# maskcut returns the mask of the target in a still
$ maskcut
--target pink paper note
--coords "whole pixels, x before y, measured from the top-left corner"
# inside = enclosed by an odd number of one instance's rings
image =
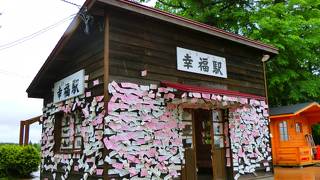
[[[94,159],[92,158],[88,158],[88,160],[87,158],[85,162],[88,163],[93,163],[94,161]]]
[[[96,169],[96,175],[101,176],[103,173],[103,169]]]
[[[91,92],[89,91],[87,92],[86,93],[86,97],[91,97]]]
[[[64,159],[68,159],[68,155],[65,154],[63,157]]]
[[[137,170],[135,168],[131,168],[129,169],[130,175],[130,177],[132,177],[138,174]]]
[[[117,123],[112,122],[107,125],[113,130],[117,130],[121,129],[121,124],[117,124]]]
[[[167,93],[169,94],[165,94],[164,97],[166,99],[174,99],[175,95],[172,93]]]
[[[148,96],[149,97],[154,99],[155,97],[155,93],[149,93]]]
[[[141,70],[141,76],[143,77],[147,75],[147,70],[143,70],[142,72]]]
[[[159,94],[160,93],[166,92],[165,93],[169,91],[167,89],[163,87],[159,87],[158,90]]]
[[[168,157],[166,156],[159,156],[158,158],[159,162],[162,162],[168,159]]]
[[[79,167],[78,166],[74,166],[74,171],[78,172],[79,171]]]
[[[107,149],[113,149],[113,150],[117,149],[114,143],[107,139],[109,138],[105,137],[103,140],[105,145]]]
[[[99,79],[97,79],[93,81],[93,86],[95,86],[99,84]]]
[[[210,99],[211,95],[210,97],[210,94],[202,93],[202,98],[206,99]]]
[[[230,157],[230,148],[227,148],[226,151],[226,157]]]
[[[124,88],[128,88],[137,89],[140,87],[136,84],[130,83],[121,83],[121,86]]]
[[[103,118],[99,116],[93,121],[92,125],[93,124],[95,126],[102,124]]]
[[[112,166],[113,167],[117,169],[123,169],[124,166],[123,163],[113,163]]]
[[[231,158],[227,158],[226,166],[229,167],[231,166]]]
[[[143,177],[148,176],[148,172],[147,169],[143,168],[142,170],[141,168],[141,175],[140,173],[141,177]]]
[[[171,175],[175,177],[178,177],[178,174],[176,170],[174,170],[170,172],[170,176]]]
[[[104,96],[97,96],[95,97],[97,102],[99,102],[103,100]]]

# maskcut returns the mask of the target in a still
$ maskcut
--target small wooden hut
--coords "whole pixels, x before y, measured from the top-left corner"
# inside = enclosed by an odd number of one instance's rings
[[[272,162],[269,132],[268,107],[266,100],[264,71],[262,57],[272,57],[278,53],[276,48],[229,32],[126,0],[88,0],[56,46],[32,82],[27,90],[29,97],[44,99],[43,115],[41,179],[50,179],[189,179],[242,179],[272,176]]]
[[[315,102],[309,103],[304,103],[274,108],[270,108],[270,121],[271,119],[270,128],[272,136],[272,143],[273,161],[274,165],[289,166],[299,166],[308,165],[320,162],[318,159],[320,154],[317,145],[319,145],[319,134],[315,134],[311,131],[320,123],[320,108],[319,104]]]

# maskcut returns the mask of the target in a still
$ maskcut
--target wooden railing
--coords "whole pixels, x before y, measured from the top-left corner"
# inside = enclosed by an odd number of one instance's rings
[[[29,141],[29,133],[30,125],[36,122],[40,122],[40,117],[42,116],[38,116],[27,120],[24,120],[20,121],[20,129],[19,144],[22,145],[28,145]]]

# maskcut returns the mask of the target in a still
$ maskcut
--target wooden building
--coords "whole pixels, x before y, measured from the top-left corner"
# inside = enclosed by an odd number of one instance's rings
[[[316,141],[319,137],[312,133],[312,127],[320,123],[320,107],[318,103],[313,102],[311,103],[304,103],[274,108],[270,108],[270,128],[272,136],[272,143],[273,161],[274,165],[289,166],[300,166],[314,164],[320,162],[318,150],[317,146],[319,142],[314,143],[314,138]]]
[[[200,23],[126,0],[88,0],[47,59],[27,90],[29,97],[44,99],[43,117],[41,179],[48,179],[161,179],[246,179],[273,176],[267,103],[265,97],[265,81],[262,57],[272,57],[278,53],[277,48]]]

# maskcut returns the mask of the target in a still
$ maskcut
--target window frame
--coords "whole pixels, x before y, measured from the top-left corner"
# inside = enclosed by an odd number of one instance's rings
[[[303,131],[302,122],[295,122],[295,132],[301,134],[299,133],[303,133]],[[299,127],[299,131],[297,131],[297,127]],[[300,126],[297,126],[298,125]]]
[[[284,121],[279,122],[278,126],[279,130],[279,137],[280,141],[289,141],[289,134],[288,127],[288,123],[285,119]]]
[[[80,126],[80,129],[82,126],[82,122],[84,119],[83,115],[80,110],[75,110],[74,112],[68,113],[59,112],[55,114],[54,133],[55,148],[54,146],[55,153],[60,154],[70,154],[77,153],[81,154],[84,148],[83,139],[82,134],[81,136],[81,128],[79,134],[76,134],[77,130],[77,126],[81,125]],[[68,127],[69,124],[63,126],[63,118],[67,116],[73,116],[74,120],[74,124],[73,129],[74,132],[72,136],[67,137],[63,137],[62,134],[62,128],[64,127]],[[70,149],[63,149],[61,148],[62,144],[62,139],[65,138],[71,138],[69,137],[73,137],[72,146]],[[77,142],[76,140],[77,138],[81,138],[81,147],[75,147]],[[76,123],[76,116],[79,116],[77,117],[82,119]]]

